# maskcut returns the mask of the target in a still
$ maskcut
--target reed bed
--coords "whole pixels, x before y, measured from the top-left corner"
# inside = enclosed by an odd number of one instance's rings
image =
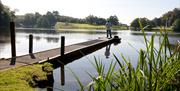
[[[144,38],[144,40],[146,47],[145,49],[141,49],[137,52],[139,52],[138,63],[136,67],[133,67],[131,62],[121,54],[121,56],[123,60],[119,60],[115,54],[114,57],[116,61],[114,64],[112,61],[107,72],[105,72],[105,67],[102,62],[102,61],[96,59],[96,57],[93,59],[95,59],[95,63],[93,65],[96,70],[98,74],[98,76],[92,76],[92,75],[88,73],[91,78],[92,78],[92,82],[85,86],[81,83],[80,79],[73,73],[77,80],[80,86],[80,90],[83,91],[87,90],[90,91],[179,91],[180,89],[180,44],[176,44],[176,46],[173,51],[172,49],[171,51],[168,36],[168,34],[165,29],[160,29],[161,34],[159,38],[159,48],[155,47],[154,44],[155,38],[155,34],[152,35],[150,40],[148,40],[146,36],[144,31],[145,27],[144,28],[140,22],[139,21]],[[119,67],[118,71],[115,71],[115,66],[119,66]]]

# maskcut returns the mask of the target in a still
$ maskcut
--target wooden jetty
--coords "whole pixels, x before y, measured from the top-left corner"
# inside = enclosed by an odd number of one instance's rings
[[[120,38],[117,37],[119,36],[115,36],[115,37],[111,39],[105,38],[101,38],[93,40],[92,40],[85,42],[75,44],[63,47],[64,51],[63,55],[61,55],[62,51],[62,46],[61,48],[57,48],[40,52],[35,53],[31,53],[26,55],[15,57],[14,57],[7,59],[0,59],[0,71],[16,67],[24,66],[39,63],[48,62],[57,63],[55,64],[61,63],[65,65],[66,64],[85,55],[99,49],[104,47],[112,43],[115,43],[120,42]]]

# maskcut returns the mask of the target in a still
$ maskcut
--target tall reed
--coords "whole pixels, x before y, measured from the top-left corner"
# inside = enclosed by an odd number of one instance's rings
[[[155,34],[152,35],[150,40],[148,40],[144,31],[144,28],[140,22],[139,21],[144,38],[144,40],[146,47],[145,49],[140,49],[139,52],[139,56],[138,63],[136,67],[133,67],[131,62],[126,59],[123,55],[122,53],[121,57],[123,58],[123,61],[118,59],[116,55],[114,55],[114,57],[116,61],[116,63],[111,63],[109,69],[107,73],[105,73],[104,66],[101,61],[100,61],[95,58],[95,64],[93,64],[97,71],[98,75],[99,76],[95,77],[89,74],[92,79],[92,82],[88,84],[89,85],[83,87],[83,90],[88,89],[86,90],[93,91],[144,91],[172,91],[176,91],[180,89],[180,44],[177,44],[173,51],[171,49],[170,51],[170,46],[168,37],[168,33],[163,29],[160,30],[159,44],[159,48],[155,48],[154,43],[155,38]],[[116,71],[114,69],[117,63],[119,65],[119,69],[120,70]],[[80,85],[82,89],[82,84],[80,84]],[[79,78],[78,81],[79,83]]]

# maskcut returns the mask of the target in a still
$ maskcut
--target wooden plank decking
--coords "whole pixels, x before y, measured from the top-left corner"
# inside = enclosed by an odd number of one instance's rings
[[[0,70],[5,70],[11,68],[22,66],[38,63],[45,62],[45,61],[57,58],[61,56],[60,53],[60,48],[56,48],[54,49],[48,50],[36,53],[20,56],[19,56],[14,59],[0,59]],[[65,55],[67,55],[74,52],[75,54],[75,51],[81,50],[86,48],[87,49],[93,46],[94,47],[99,46],[100,44],[112,42],[116,39],[112,38],[114,39],[100,38],[99,39],[87,41],[87,42],[80,43],[67,46],[65,46]]]

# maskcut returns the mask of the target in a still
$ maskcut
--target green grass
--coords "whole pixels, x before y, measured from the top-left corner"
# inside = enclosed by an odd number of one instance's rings
[[[86,90],[91,91],[177,91],[180,87],[180,44],[176,45],[173,51],[170,48],[170,46],[167,31],[162,29],[160,29],[161,36],[159,38],[160,42],[159,43],[159,48],[155,48],[154,44],[155,38],[155,34],[152,35],[150,40],[147,39],[145,34],[144,32],[144,28],[140,23],[142,31],[144,35],[144,40],[146,47],[145,49],[140,49],[139,52],[139,57],[138,62],[136,67],[133,67],[131,61],[126,58],[125,58],[122,53],[121,56],[123,60],[119,60],[115,54],[114,57],[116,61],[117,62],[113,64],[111,61],[110,65],[109,70],[105,73],[104,66],[101,60],[97,60],[95,57],[94,69],[95,68],[98,74],[98,76],[92,76],[92,75],[88,73],[91,78],[92,78],[92,82],[85,86],[82,86],[82,84],[80,84],[80,80],[76,78],[77,79],[82,91]],[[120,70],[116,71],[115,72],[114,68],[118,63],[119,69]]]
[[[0,91],[35,91],[35,88],[34,87],[38,84],[35,82],[47,80],[47,76],[46,78],[47,72],[44,72],[49,70],[47,68],[45,68],[45,71],[42,71],[42,68],[44,65],[34,64],[36,65],[31,65],[23,67],[15,68],[16,69],[11,69],[4,71],[0,72]],[[48,64],[44,64],[46,65]]]
[[[154,27],[153,26],[152,31],[158,31],[162,30],[162,27]],[[173,32],[172,27],[165,28],[164,26],[164,30],[165,30],[169,32]]]
[[[58,22],[57,24],[56,22],[55,28],[58,29],[95,29],[102,30],[103,28],[103,30],[107,28],[103,25],[94,25],[86,24],[72,23],[68,23]],[[113,30],[127,30],[127,27],[117,26],[113,26],[113,28],[112,26]]]

